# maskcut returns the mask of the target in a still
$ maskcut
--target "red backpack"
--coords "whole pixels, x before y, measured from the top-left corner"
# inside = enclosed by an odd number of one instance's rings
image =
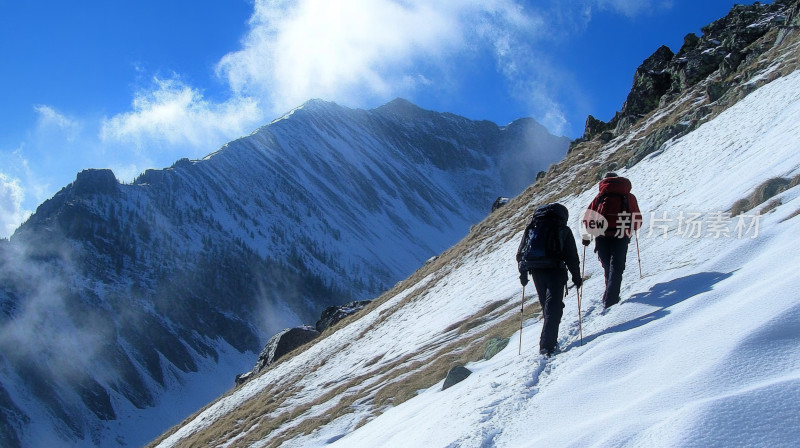
[[[627,228],[631,228],[631,211],[628,202],[627,194],[606,192],[608,193],[601,193],[597,198],[597,212],[606,218],[610,229],[616,229],[624,225]],[[620,214],[625,213],[626,219],[625,224],[620,223]]]
[[[599,186],[600,192],[595,198],[589,208],[599,213],[606,219],[608,227],[605,233],[606,236],[615,236],[617,233],[616,229],[625,229],[627,236],[631,230],[639,227],[641,223],[641,218],[639,210],[634,198],[630,193],[632,187],[630,182],[626,177],[606,177],[601,181]]]

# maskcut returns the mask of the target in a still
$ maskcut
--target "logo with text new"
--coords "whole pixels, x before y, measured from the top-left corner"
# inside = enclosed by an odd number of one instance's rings
[[[602,214],[590,209],[586,209],[580,216],[580,221],[579,226],[581,235],[590,235],[595,238],[604,234],[609,226],[608,222]]]

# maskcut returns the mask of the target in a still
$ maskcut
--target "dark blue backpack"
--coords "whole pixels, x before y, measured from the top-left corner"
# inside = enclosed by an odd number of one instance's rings
[[[563,205],[556,203],[550,203],[537,208],[530,222],[526,228],[516,256],[520,272],[525,272],[535,268],[550,268],[557,267],[561,264],[563,249],[559,233],[560,229],[567,224],[568,216],[568,211]]]

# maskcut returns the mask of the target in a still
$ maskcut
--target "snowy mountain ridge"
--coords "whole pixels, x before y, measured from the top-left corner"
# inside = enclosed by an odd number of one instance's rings
[[[522,194],[475,227],[465,239],[372,303],[361,315],[210,404],[154,442],[152,446],[342,446],[499,447],[554,446],[791,446],[799,439],[800,392],[800,310],[791,283],[796,279],[797,225],[800,214],[800,146],[800,43],[797,1],[781,4],[785,26],[771,28],[744,50],[747,55],[733,73],[718,69],[665,99],[664,103],[609,135],[587,132],[588,139],[573,146],[568,156]],[[621,304],[601,314],[602,270],[590,250],[586,257],[581,340],[575,291],[570,290],[558,342],[564,351],[549,361],[537,354],[539,323],[535,296],[527,291],[524,325],[520,333],[520,291],[514,257],[523,227],[537,205],[556,200],[565,204],[574,218],[595,196],[597,179],[610,168],[631,179],[646,221],[639,238],[643,276],[639,279],[636,246],[631,243]],[[474,373],[446,391],[441,390],[446,372],[461,363]],[[493,337],[510,338],[507,346],[496,357],[481,361],[485,346]],[[733,206],[749,196],[755,198],[740,215],[732,216]],[[709,88],[719,82],[731,83],[723,95],[710,95]],[[754,194],[776,179],[781,186],[767,196]],[[724,39],[703,41],[724,51]],[[747,15],[769,6],[756,5],[740,11]]]
[[[462,237],[472,225],[488,214],[496,197],[516,194],[567,151],[568,138],[550,136],[538,123],[523,119],[507,127],[424,110],[400,99],[374,110],[354,110],[316,99],[246,137],[233,141],[202,160],[182,159],[166,170],[147,170],[131,184],[119,184],[111,170],[87,170],[39,208],[0,249],[0,445],[9,446],[142,444],[230,386],[235,375],[251,368],[268,337],[286,327],[315,321],[326,306],[377,295]]]

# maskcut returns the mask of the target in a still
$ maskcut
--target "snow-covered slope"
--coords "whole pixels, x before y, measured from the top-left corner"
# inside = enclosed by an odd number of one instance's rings
[[[545,178],[474,229],[466,239],[373,303],[364,315],[216,401],[156,441],[155,446],[340,446],[344,447],[697,446],[794,446],[800,437],[800,303],[793,284],[797,279],[800,211],[800,73],[797,69],[798,46],[796,38],[750,71],[739,92],[754,91],[726,110],[714,112],[690,133],[670,141],[628,168],[618,167],[617,172],[631,179],[646,221],[639,238],[643,277],[639,276],[636,244],[631,244],[621,304],[601,314],[602,270],[590,250],[586,256],[581,340],[575,289],[569,292],[558,342],[565,351],[548,361],[537,353],[541,322],[527,314],[521,334],[508,329],[519,324],[520,291],[514,258],[521,230],[536,205],[558,198],[576,217],[596,193],[596,174],[630,156],[633,148],[660,125],[687,112],[686,105],[708,105],[704,82],[637,123],[629,132],[602,146],[591,142],[578,147]],[[737,218],[728,215],[734,204],[776,176],[787,189],[765,203],[755,203]],[[489,337],[511,335],[507,347],[488,361],[476,361]],[[449,368],[463,362],[474,374],[443,392],[442,379]],[[528,310],[536,308],[530,292],[526,300]]]
[[[146,171],[131,184],[119,184],[110,170],[87,170],[78,174],[76,181],[45,202],[0,251],[0,445],[97,445],[142,444],[231,386],[235,375],[250,369],[267,338],[285,327],[314,322],[326,306],[377,295],[467,234],[470,226],[487,216],[496,197],[518,194],[542,170],[565,155],[569,139],[549,135],[542,126],[527,118],[502,127],[449,114],[426,111],[400,98],[374,110],[353,110],[315,99],[248,136],[232,142],[202,160],[180,160],[168,169]]]
[[[634,446],[794,446],[800,438],[800,301],[794,285],[798,278],[800,187],[791,188],[777,198],[783,204],[761,217],[756,231],[752,213],[725,221],[728,237],[710,228],[716,212],[723,212],[765,179],[800,174],[800,71],[758,90],[729,111],[667,147],[664,152],[620,174],[630,177],[642,208],[673,221],[657,222],[648,214],[640,242],[643,278],[639,278],[635,246],[631,244],[621,305],[601,314],[602,270],[592,253],[587,254],[585,296],[582,302],[583,342],[580,346],[576,295],[568,299],[558,344],[566,350],[548,361],[536,352],[541,323],[530,319],[522,332],[523,352],[517,355],[519,333],[512,336],[508,347],[491,360],[466,364],[474,373],[460,384],[442,392],[440,382],[404,404],[390,410],[331,446],[356,447],[393,446],[445,447]],[[516,247],[513,240],[482,259],[476,269],[458,269],[445,280],[452,285],[483,285],[465,301],[462,288],[430,295],[425,301],[437,308],[456,301],[477,311],[484,302],[519,293],[511,265]],[[286,446],[321,446],[334,435],[350,433],[349,421],[343,418],[316,434],[296,440]],[[679,213],[703,213],[699,238],[677,235]],[[575,216],[593,197],[592,191],[563,200]],[[481,268],[495,264],[508,266],[504,275],[485,275]],[[414,317],[416,323],[432,332],[443,324]],[[736,228],[740,218],[744,224],[741,236]],[[665,238],[661,224],[669,225]]]

